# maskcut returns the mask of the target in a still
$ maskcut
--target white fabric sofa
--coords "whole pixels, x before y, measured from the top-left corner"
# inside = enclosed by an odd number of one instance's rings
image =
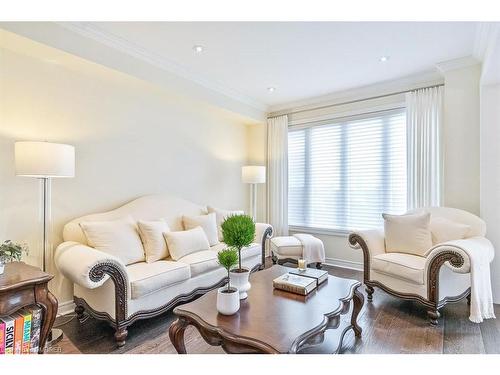
[[[456,223],[464,224],[470,227],[464,239],[457,242],[452,240],[442,243],[434,243],[424,256],[420,256],[403,253],[386,252],[383,229],[363,230],[351,233],[348,240],[353,248],[362,249],[364,261],[364,281],[369,302],[371,301],[375,286],[390,294],[400,298],[418,301],[427,307],[430,323],[434,325],[438,323],[439,311],[446,303],[456,302],[464,298],[470,298],[471,277],[470,272],[471,261],[463,248],[493,246],[485,237],[486,229],[485,222],[477,216],[465,211],[453,208],[443,207],[433,207],[415,210],[411,213],[426,211],[431,212],[431,218],[444,218]]]
[[[86,238],[79,224],[81,222],[115,220],[129,215],[135,220],[156,220],[163,217],[172,231],[183,230],[182,215],[205,215],[208,208],[168,195],[150,195],[139,198],[111,211],[93,214],[75,219],[65,225],[63,233],[64,242],[57,247],[55,254],[56,266],[63,275],[74,283],[74,294],[75,310],[80,318],[85,310],[96,318],[108,321],[116,330],[115,338],[119,346],[124,345],[127,334],[127,327],[137,320],[152,317],[162,313],[180,303],[188,301],[199,295],[223,285],[226,281],[226,271],[217,264],[217,252],[224,248],[225,244],[219,243],[208,250],[190,254],[175,262],[170,258],[151,263],[139,262],[125,266],[118,258],[88,246]],[[266,240],[272,236],[272,228],[269,224],[256,223],[255,243],[242,250],[243,265],[254,271],[264,268]]]

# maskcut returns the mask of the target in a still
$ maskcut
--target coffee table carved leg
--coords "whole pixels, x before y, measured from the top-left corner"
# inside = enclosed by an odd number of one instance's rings
[[[354,303],[351,319],[351,324],[353,328],[356,337],[361,337],[362,329],[358,324],[357,322],[357,318],[363,306],[364,302],[364,297],[362,293],[356,288],[353,298],[353,305]]]
[[[173,323],[172,323],[169,329],[169,336],[172,343],[174,347],[179,354],[187,354],[185,347],[184,336],[185,330],[189,324],[187,320],[181,317],[180,317]]]
[[[42,329],[40,333],[39,350],[39,354],[43,353],[45,349],[45,345],[52,328],[55,321],[58,308],[58,301],[48,289],[47,284],[40,284],[35,286],[35,295],[36,303],[42,306]]]

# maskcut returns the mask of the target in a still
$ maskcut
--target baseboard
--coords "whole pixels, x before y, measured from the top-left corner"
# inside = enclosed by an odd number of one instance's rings
[[[337,258],[326,258],[324,264],[337,267],[343,268],[360,271],[363,271],[363,263],[361,262],[357,262],[339,259]]]
[[[58,309],[57,316],[66,315],[74,312],[75,306],[74,302],[71,299],[70,301],[66,301],[61,303],[59,303]]]

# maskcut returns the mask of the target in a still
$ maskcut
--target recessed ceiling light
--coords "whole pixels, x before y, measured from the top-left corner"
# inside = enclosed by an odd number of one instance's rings
[[[267,89],[269,93],[273,93],[276,89],[275,87],[268,87]]]
[[[195,45],[194,44],[193,49],[196,54],[199,54],[203,52],[204,48],[202,45]]]
[[[385,62],[389,60],[389,56],[381,56],[379,59],[380,62]]]

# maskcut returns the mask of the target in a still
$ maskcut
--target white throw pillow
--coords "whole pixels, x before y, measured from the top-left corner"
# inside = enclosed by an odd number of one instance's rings
[[[183,221],[184,229],[187,230],[193,229],[197,227],[201,227],[204,231],[209,242],[210,246],[214,246],[219,243],[217,230],[216,217],[216,213],[209,213],[208,215],[190,216],[183,216]]]
[[[107,221],[83,222],[79,223],[87,239],[88,244],[94,248],[117,257],[126,265],[143,261],[145,260],[144,251],[140,237],[135,223],[131,217],[128,216],[117,220]]]
[[[155,221],[138,221],[139,234],[140,234],[144,247],[147,264],[163,259],[167,258],[169,254],[166,242],[163,233],[171,231],[165,221],[162,219]]]
[[[164,233],[165,240],[166,240],[170,255],[172,259],[177,260],[189,254],[205,250],[209,250],[210,245],[204,231],[201,227],[197,227],[190,230],[182,231],[168,232]]]
[[[208,212],[211,213],[215,213],[216,217],[216,222],[218,234],[219,241],[223,241],[223,238],[221,229],[221,225],[228,216],[237,215],[243,215],[245,211],[239,210],[234,211],[228,210],[220,209],[209,206],[208,207]]]
[[[441,217],[431,218],[430,224],[430,228],[432,233],[432,239],[434,244],[442,243],[448,241],[461,239],[465,238],[471,227],[468,225],[460,223]]]
[[[384,220],[385,242],[386,252],[406,253],[415,255],[422,256],[432,247],[432,239],[431,232],[429,228],[430,217],[430,213],[424,211],[424,213],[400,215],[396,215],[382,214]]]

